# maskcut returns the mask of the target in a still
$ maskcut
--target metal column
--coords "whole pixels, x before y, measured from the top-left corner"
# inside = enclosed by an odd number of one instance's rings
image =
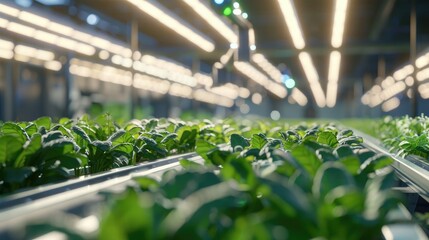
[[[71,55],[67,54],[65,63],[63,65],[63,74],[65,82],[65,103],[64,116],[67,117],[73,117],[73,115],[71,107],[72,103],[72,99],[71,95],[73,88],[73,78],[71,74],[70,73],[70,63]]]
[[[418,82],[416,78],[416,63],[415,65],[416,59],[416,9],[415,0],[412,0],[411,3],[410,24],[410,61],[413,66],[415,70],[414,69],[413,75],[414,83],[412,87],[411,110],[411,116],[416,117],[418,114],[418,99],[419,95],[418,90]]]
[[[14,99],[15,95],[14,78],[14,73],[15,63],[12,61],[8,61],[6,65],[5,78],[5,87],[4,91],[5,95],[4,94],[5,104],[5,121],[9,121],[13,120],[14,116]]]
[[[139,49],[138,42],[138,36],[139,32],[138,27],[138,22],[136,16],[133,16],[131,23],[130,36],[130,42],[131,50],[133,55]],[[130,87],[130,115],[131,119],[135,119],[135,112],[136,104],[138,96],[137,95],[137,91],[132,83]],[[133,81],[134,83],[134,78],[135,72],[132,68],[133,77]]]

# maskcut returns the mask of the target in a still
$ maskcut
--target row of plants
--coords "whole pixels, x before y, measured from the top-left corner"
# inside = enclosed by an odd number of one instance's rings
[[[21,189],[64,180],[81,175],[98,173],[114,168],[136,164],[142,162],[156,160],[167,156],[195,151],[195,144],[197,139],[205,140],[214,144],[226,143],[227,139],[223,134],[232,130],[227,123],[217,124],[207,120],[198,122],[187,122],[171,119],[156,119],[134,120],[121,125],[117,124],[108,113],[91,120],[87,115],[77,119],[64,118],[55,123],[48,117],[43,117],[31,122],[10,122],[0,123],[0,194],[9,193]]]
[[[83,235],[60,226],[52,227],[57,231],[62,231],[77,238],[122,239],[333,239],[381,239],[381,227],[388,224],[387,213],[396,207],[401,198],[391,188],[395,182],[395,176],[388,167],[391,163],[391,159],[367,149],[361,145],[362,139],[349,130],[341,130],[333,125],[303,125],[292,126],[273,124],[252,124],[252,131],[247,131],[248,127],[238,124],[239,128],[226,134],[228,138],[228,147],[221,147],[203,139],[196,139],[196,151],[204,160],[204,165],[185,159],[180,161],[183,171],[166,171],[160,181],[147,177],[134,178],[135,185],[121,194],[107,194],[108,204],[105,208],[97,235]]]
[[[403,157],[410,155],[418,156],[426,160],[429,160],[429,118],[423,115],[414,118],[407,116],[398,118],[386,117],[379,123],[376,129],[377,137],[388,147],[390,152],[395,153]]]

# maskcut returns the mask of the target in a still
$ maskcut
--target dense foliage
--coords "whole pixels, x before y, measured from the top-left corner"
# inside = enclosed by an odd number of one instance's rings
[[[182,160],[181,163],[185,171],[165,173],[163,179],[159,182],[146,177],[135,179],[139,187],[131,188],[114,202],[102,221],[99,237],[103,239],[113,238],[118,239],[140,238],[149,239],[316,239],[380,239],[381,227],[387,223],[386,213],[397,206],[398,199],[391,189],[395,176],[389,171],[378,171],[391,164],[391,159],[363,148],[360,144],[362,139],[353,135],[352,131],[346,130],[341,131],[330,125],[309,127],[299,126],[287,129],[266,126],[248,137],[238,134],[230,134],[229,148],[221,148],[207,141],[197,140],[197,151],[205,160],[205,165],[200,165],[188,160]]]
[[[73,226],[53,227],[57,231],[62,231],[76,239],[82,238],[119,239],[380,239],[381,228],[389,222],[386,216],[389,211],[397,207],[399,198],[391,188],[395,182],[394,175],[388,167],[392,160],[367,149],[361,145],[362,138],[355,136],[351,130],[339,129],[334,124],[303,124],[291,126],[283,122],[218,120],[214,121],[185,122],[168,119],[153,119],[129,122],[119,127],[107,114],[93,120],[84,117],[77,120],[63,119],[53,124],[49,118],[42,118],[33,122],[17,123],[5,123],[0,126],[0,160],[1,192],[8,192],[19,188],[51,182],[70,177],[70,169],[77,175],[100,172],[113,168],[157,159],[174,154],[196,151],[204,161],[203,165],[187,159],[180,160],[183,171],[166,171],[160,181],[147,177],[134,178],[134,185],[121,193],[109,193],[97,236],[74,231]]]
[[[109,114],[91,120],[86,116],[79,119],[70,119],[64,118],[55,124],[49,117],[40,118],[32,122],[8,122],[0,124],[0,193],[9,193],[21,188],[29,187],[64,180],[74,176],[97,173],[119,167],[157,159],[176,154],[195,151],[196,139],[203,139],[216,144],[225,142],[228,137],[223,135],[229,130],[220,125],[216,125],[208,121],[204,121],[196,123],[186,122],[170,119],[158,119],[134,120],[121,126],[114,122]]]
[[[384,144],[391,149],[388,150],[401,156],[413,155],[421,157],[425,159],[429,159],[429,136],[428,132],[429,128],[429,118],[423,115],[415,118],[406,116],[399,118],[386,117],[379,125],[377,129],[377,134]]]

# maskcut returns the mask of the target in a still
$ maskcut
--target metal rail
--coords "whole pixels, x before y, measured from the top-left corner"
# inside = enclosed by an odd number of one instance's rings
[[[114,190],[124,191],[125,187],[130,185],[134,176],[156,176],[160,177],[162,173],[168,170],[180,168],[179,160],[186,158],[198,162],[204,161],[195,153],[190,153],[166,158],[153,162],[131,167],[123,168],[106,173],[86,177],[82,179],[71,180],[64,183],[49,186],[34,190],[21,193],[18,196],[12,195],[6,200],[2,200],[4,206],[12,206],[7,208],[0,210],[0,236],[2,231],[7,231],[18,226],[22,226],[30,222],[42,219],[46,219],[49,213],[53,214],[70,209],[86,205],[99,204],[106,199],[98,193],[105,191],[116,191]],[[17,199],[19,204],[12,204],[13,199]],[[27,198],[31,202],[24,202]]]
[[[427,201],[429,198],[429,165],[417,159],[411,158],[412,157],[403,158],[391,153],[386,149],[383,146],[382,142],[375,138],[352,128],[343,126],[343,128],[352,129],[355,135],[363,137],[363,146],[376,152],[384,154],[390,157],[394,160],[392,166],[398,178],[404,182]],[[411,239],[420,240],[426,240],[429,238],[418,224],[412,222],[412,216],[408,210],[404,205],[400,204],[397,208],[391,211],[387,216],[390,221],[398,221],[400,222],[383,226],[382,231],[383,237],[387,240],[407,240]],[[402,222],[405,220],[409,220],[409,222]]]
[[[394,161],[392,165],[396,173],[399,178],[427,201],[429,201],[429,164],[426,163],[416,158],[411,156],[404,158],[390,152],[384,148],[382,143],[377,139],[368,135],[357,130],[353,129],[356,135],[361,136],[364,140],[363,145],[368,148],[391,157]]]

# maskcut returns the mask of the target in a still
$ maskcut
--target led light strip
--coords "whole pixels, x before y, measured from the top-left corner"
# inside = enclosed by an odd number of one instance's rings
[[[211,52],[214,51],[215,47],[213,40],[194,29],[174,14],[174,13],[167,9],[157,2],[152,0],[126,0],[130,3],[139,9],[143,12],[149,15],[164,25],[180,35],[192,43],[196,46],[202,49],[207,52]]]
[[[326,103],[324,93],[320,84],[319,77],[319,76],[315,68],[311,58],[309,54],[306,52],[301,52],[299,55],[299,59],[303,68],[305,74],[309,83],[311,91],[312,91],[317,105],[322,108],[325,107]]]
[[[46,50],[32,48],[32,47],[24,45],[15,45],[13,42],[2,39],[0,39],[0,58],[9,59],[14,59],[18,61],[29,63],[36,65],[45,67],[45,68],[53,71],[57,71],[61,70],[62,66],[60,62],[54,60],[55,56],[54,53]]]
[[[303,35],[298,19],[297,13],[296,11],[292,0],[278,0],[279,5],[284,17],[285,21],[290,33],[294,46],[298,49],[302,49],[305,47],[305,43]]]
[[[328,76],[327,97],[327,106],[333,108],[336,104],[337,95],[338,89],[338,83],[339,75],[341,60],[341,56],[340,52],[336,51],[332,51],[330,55],[329,69]]]
[[[31,12],[18,9],[4,4],[0,4],[0,12],[15,18],[18,20],[45,29],[42,30],[15,22],[4,19],[0,19],[0,27],[6,28],[10,31],[29,37],[70,50],[86,55],[92,56],[95,52],[95,47],[126,57],[131,57],[131,51],[130,49],[97,36],[94,36],[88,33],[76,30],[73,28],[46,18]],[[3,23],[7,21],[10,26]],[[51,31],[47,32],[44,30]],[[53,32],[56,34],[50,33]]]
[[[297,105],[304,106],[308,103],[308,99],[307,98],[298,88],[294,88],[292,91],[291,95],[290,96],[290,100],[291,98],[294,102],[290,101],[288,102],[293,103],[295,102],[299,104]]]
[[[263,70],[274,80],[277,82],[282,83],[282,76],[281,72],[266,59],[264,55],[260,53],[257,53],[252,55],[252,61],[254,62]]]
[[[238,43],[238,38],[237,34],[233,31],[231,27],[226,24],[207,4],[200,0],[181,0],[185,3],[191,8],[199,15],[201,16],[203,20],[219,33],[230,43]]]
[[[338,84],[340,68],[341,60],[341,54],[338,50],[333,50],[330,55],[329,65],[328,80],[326,101],[328,107],[335,107],[336,103],[338,91]],[[343,40],[345,22],[348,3],[348,0],[335,0],[335,6],[332,33],[331,43],[334,48],[338,48],[342,46]]]
[[[241,73],[245,76],[262,86],[267,90],[280,98],[284,98],[287,96],[287,92],[283,86],[275,82],[270,80],[267,76],[258,70],[254,67],[248,62],[245,62],[237,61],[235,62],[234,63],[234,67]]]
[[[293,0],[278,0],[279,5],[283,15],[294,45],[297,49],[302,50],[305,46],[305,42],[301,28],[299,22],[296,10],[294,6]],[[310,56],[308,53],[303,51],[299,55],[299,59],[310,86],[310,88],[314,96],[316,103],[320,108],[325,107],[326,103],[325,95],[321,86],[318,74]]]

